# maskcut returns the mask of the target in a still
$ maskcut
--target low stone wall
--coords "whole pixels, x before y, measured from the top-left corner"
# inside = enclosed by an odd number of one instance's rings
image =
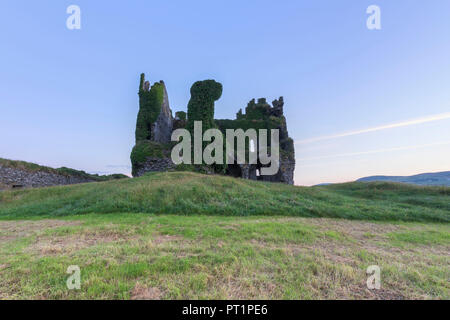
[[[175,166],[171,159],[172,158],[164,158],[148,157],[145,162],[140,165],[136,170],[135,177],[138,177],[143,175],[148,172],[161,172],[170,170],[175,168]]]
[[[23,169],[7,167],[0,164],[0,189],[10,188],[43,187],[62,185],[66,185],[90,182],[94,182],[94,180],[84,178],[75,176],[71,176],[42,171],[28,171]]]

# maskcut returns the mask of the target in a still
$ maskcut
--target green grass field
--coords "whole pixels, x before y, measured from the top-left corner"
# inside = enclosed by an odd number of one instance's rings
[[[307,188],[182,172],[150,174],[140,178],[58,187],[0,192],[0,298],[9,299],[280,299],[450,299],[450,187],[419,187],[389,183],[354,183]],[[81,270],[81,290],[68,290],[66,286],[66,268],[77,264]],[[381,290],[368,290],[366,268],[377,264],[381,269]]]

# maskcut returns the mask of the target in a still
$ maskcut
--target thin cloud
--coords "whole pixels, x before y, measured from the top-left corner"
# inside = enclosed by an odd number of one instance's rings
[[[429,122],[442,120],[446,119],[450,119],[450,112],[448,113],[444,113],[410,120],[374,127],[353,131],[336,134],[333,135],[323,136],[296,141],[295,144],[305,144],[325,140],[333,139],[361,134],[378,131],[395,128],[408,126],[420,124]]]
[[[131,169],[131,166],[129,165],[115,165],[109,164],[111,165],[106,165],[107,168],[120,168]]]
[[[315,160],[334,158],[339,157],[346,157],[364,155],[389,152],[398,151],[417,149],[429,147],[446,145],[450,144],[450,141],[442,141],[444,142],[440,142],[429,144],[417,145],[413,146],[409,146],[390,148],[381,149],[366,151],[350,153],[339,154],[324,156],[297,159],[300,161]]]

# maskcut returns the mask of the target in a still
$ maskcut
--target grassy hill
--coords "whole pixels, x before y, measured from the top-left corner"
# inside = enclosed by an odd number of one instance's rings
[[[68,186],[0,192],[0,299],[450,299],[448,276],[450,272],[450,187],[421,187],[391,183],[353,183],[310,188],[258,182],[219,176],[212,176],[186,172],[151,173],[140,178],[90,183]],[[81,269],[81,290],[67,290],[67,267],[75,264]],[[376,265],[381,269],[381,290],[367,290],[367,266]]]
[[[309,188],[305,187],[296,187],[282,184],[264,183],[221,176],[212,176],[188,172],[150,173],[141,178],[75,185],[16,191],[7,191],[0,193],[0,218],[43,216],[51,217],[91,213],[123,213],[127,212],[142,213],[192,215],[199,214],[233,216],[274,215],[312,217],[327,217],[353,219],[450,222],[450,188],[440,187],[418,187],[399,184],[378,182],[374,183],[352,183]]]
[[[425,173],[416,175],[408,176],[374,176],[366,177],[356,180],[362,182],[372,182],[377,181],[392,182],[413,184],[427,186],[446,186],[450,187],[450,170],[445,172],[429,173]]]

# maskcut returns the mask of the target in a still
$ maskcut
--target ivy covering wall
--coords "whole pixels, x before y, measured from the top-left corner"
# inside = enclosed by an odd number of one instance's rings
[[[182,121],[185,121],[187,119],[187,115],[186,112],[182,111],[179,111],[175,113],[176,118]]]
[[[253,99],[247,104],[244,115],[240,109],[236,116],[236,120],[222,119],[216,119],[215,122],[217,127],[225,134],[227,129],[241,129],[245,131],[249,129],[254,129],[258,131],[260,129],[265,129],[269,130],[274,129],[279,129],[280,139],[280,154],[283,159],[290,160],[295,160],[295,153],[293,139],[289,138],[287,130],[286,119],[283,115],[277,116],[272,115],[273,108],[267,102],[265,98],[261,98],[257,100]],[[273,104],[275,106],[278,102],[276,99]],[[269,134],[268,145],[270,145],[270,136]],[[248,146],[246,146],[246,152],[248,152]]]
[[[139,93],[139,110],[138,114],[135,134],[136,142],[143,140],[151,140],[151,124],[155,122],[161,111],[163,101],[164,93],[164,89],[163,84],[159,83],[155,83],[148,91],[145,88],[145,75],[141,74],[140,80]]]
[[[194,121],[202,121],[203,131],[204,132],[208,129],[215,127],[214,114],[214,102],[221,97],[223,88],[221,84],[213,80],[207,80],[203,81],[199,81],[194,83],[190,90],[191,98],[188,104],[188,115],[187,128],[192,134],[194,127]]]
[[[140,76],[140,81],[138,94],[139,96],[139,110],[136,124],[135,137],[136,143],[130,155],[132,166],[132,173],[135,174],[137,168],[149,157],[163,157],[162,151],[163,147],[157,143],[151,141],[151,126],[157,119],[161,112],[164,96],[164,85],[161,83],[156,83],[150,88],[149,83],[145,81],[145,75],[143,72]]]
[[[130,156],[132,165],[132,175],[135,176],[137,170],[149,157],[156,158],[161,158],[165,157],[170,156],[170,152],[173,145],[171,144],[162,144],[157,142],[146,140],[142,140],[137,142],[133,148]]]

